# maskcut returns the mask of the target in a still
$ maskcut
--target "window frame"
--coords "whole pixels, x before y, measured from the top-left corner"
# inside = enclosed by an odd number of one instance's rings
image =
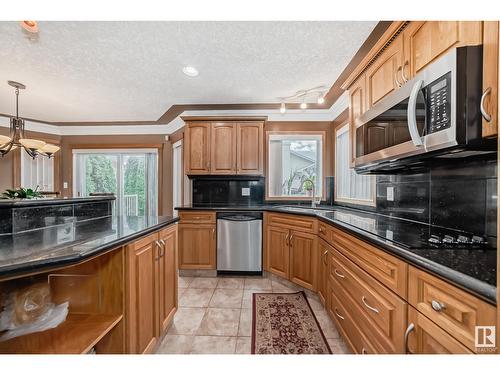
[[[343,133],[348,132],[349,134],[349,156],[354,154],[351,149],[353,145],[351,132],[352,128],[349,122],[343,122],[334,129],[334,169],[334,202],[335,202],[359,205],[371,207],[376,207],[376,176],[370,176],[371,180],[371,192],[369,200],[365,200],[352,198],[338,197],[337,194],[338,191],[337,186],[338,182],[337,163],[337,136],[339,132]],[[348,128],[345,131],[344,128]]]
[[[322,177],[322,193],[320,199],[324,201],[326,198],[326,186],[325,186],[327,154],[326,141],[326,131],[319,130],[313,131],[304,131],[296,130],[294,131],[266,131],[265,140],[265,159],[266,157],[265,170],[266,181],[265,188],[265,200],[276,201],[301,201],[308,202],[312,200],[312,197],[302,196],[270,196],[269,193],[270,177],[269,179],[270,161],[269,143],[271,135],[290,135],[321,136],[322,148],[321,152],[322,165],[321,169]]]

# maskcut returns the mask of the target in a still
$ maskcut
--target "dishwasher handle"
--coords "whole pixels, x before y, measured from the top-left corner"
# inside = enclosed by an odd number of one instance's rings
[[[251,221],[262,220],[261,218],[257,217],[241,215],[236,215],[232,216],[229,216],[219,217],[218,220],[230,221],[239,222],[246,222]]]

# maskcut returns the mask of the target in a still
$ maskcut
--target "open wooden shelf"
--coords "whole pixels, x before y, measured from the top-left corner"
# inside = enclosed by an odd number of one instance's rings
[[[123,315],[81,314],[69,314],[64,322],[56,328],[14,338],[0,343],[0,353],[19,354],[83,354],[89,351],[114,327],[122,320]]]

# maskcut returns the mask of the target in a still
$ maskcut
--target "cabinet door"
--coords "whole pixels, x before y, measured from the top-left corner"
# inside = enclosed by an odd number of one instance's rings
[[[177,293],[177,286],[178,282],[177,273],[177,227],[174,226],[161,231],[159,240],[162,246],[160,259],[159,263],[160,267],[159,288],[160,299],[159,308],[159,319],[160,335],[165,332],[173,318],[178,306]]]
[[[403,33],[405,49],[404,68],[403,72],[406,78],[410,79],[437,58],[454,47],[481,44],[482,40],[482,25],[480,21],[412,21]]]
[[[269,271],[283,278],[288,278],[289,272],[289,244],[288,240],[289,236],[289,230],[285,228],[269,226],[267,226],[267,251]]]
[[[356,156],[356,130],[360,117],[366,110],[366,75],[364,74],[357,79],[357,80],[349,89],[349,125],[350,147],[350,166],[354,168],[354,164]]]
[[[187,122],[185,134],[185,148],[184,152],[185,162],[185,168],[186,174],[210,174],[210,132],[211,124],[206,122],[193,122],[188,124]]]
[[[236,134],[236,123],[222,122],[220,123],[213,123],[211,130],[211,155],[210,166],[211,174],[236,174],[236,153],[237,149]]]
[[[318,242],[318,286],[317,288],[318,296],[323,306],[327,306],[326,300],[328,293],[328,283],[329,271],[328,267],[329,263],[329,251],[330,247],[324,240],[320,239]]]
[[[317,236],[314,234],[291,231],[289,242],[290,250],[290,266],[289,270],[290,274],[290,281],[312,290],[316,290],[316,286],[318,258]]]
[[[211,224],[179,224],[179,269],[216,269],[216,253],[215,240],[216,236],[215,229],[215,225]]]
[[[237,173],[240,174],[259,175],[263,174],[263,122],[249,122],[247,123],[238,123],[237,128]]]
[[[409,306],[408,317],[409,326],[407,330],[407,349],[409,353],[416,354],[472,354],[466,347],[452,337],[426,317],[413,308]]]
[[[395,39],[379,57],[374,62],[367,70],[366,77],[368,108],[370,108],[391,93],[398,89],[402,83],[401,79],[401,75],[403,52],[403,38],[397,36]]]
[[[156,281],[158,273],[158,269],[159,249],[156,244],[156,235],[144,238],[129,246],[127,258],[127,325],[128,353],[144,353],[151,352],[156,344],[157,328],[157,292]]]
[[[484,21],[483,38],[483,104],[484,112],[482,121],[483,137],[487,137],[496,136],[498,132],[498,82],[499,60],[499,21]]]

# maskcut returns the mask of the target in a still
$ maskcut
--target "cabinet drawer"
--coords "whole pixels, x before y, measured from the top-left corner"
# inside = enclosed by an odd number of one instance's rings
[[[340,301],[335,292],[335,288],[329,287],[328,310],[329,314],[336,324],[336,326],[348,344],[355,353],[362,354],[377,354],[377,352],[370,342],[358,327],[355,320],[351,316]]]
[[[179,211],[180,222],[184,224],[185,223],[216,223],[216,213],[209,211]]]
[[[472,354],[472,352],[430,320],[413,308],[409,306],[408,317],[408,321],[410,325],[413,325],[411,329],[409,327],[408,342],[408,352],[412,354]]]
[[[474,296],[442,280],[414,267],[410,266],[409,275],[409,293],[408,300],[410,304],[471,350],[475,352],[475,326],[494,326],[496,321],[496,308]]]
[[[406,300],[407,288],[407,271],[408,265],[403,261],[382,251],[371,245],[335,228],[334,229],[334,247],[345,256],[373,277]]]
[[[306,217],[295,215],[279,214],[271,213],[267,215],[268,221],[268,225],[283,227],[304,232],[317,232],[317,220],[313,218]]]
[[[318,221],[318,234],[320,238],[321,238],[331,245],[333,244],[334,236],[334,231],[332,227],[324,222]]]
[[[332,253],[330,268],[330,281],[339,291],[339,295],[350,311],[351,315],[358,319],[358,324],[368,336],[378,343],[379,351],[387,353],[404,353],[404,331],[406,327],[406,316],[407,304],[397,296],[334,249]]]

